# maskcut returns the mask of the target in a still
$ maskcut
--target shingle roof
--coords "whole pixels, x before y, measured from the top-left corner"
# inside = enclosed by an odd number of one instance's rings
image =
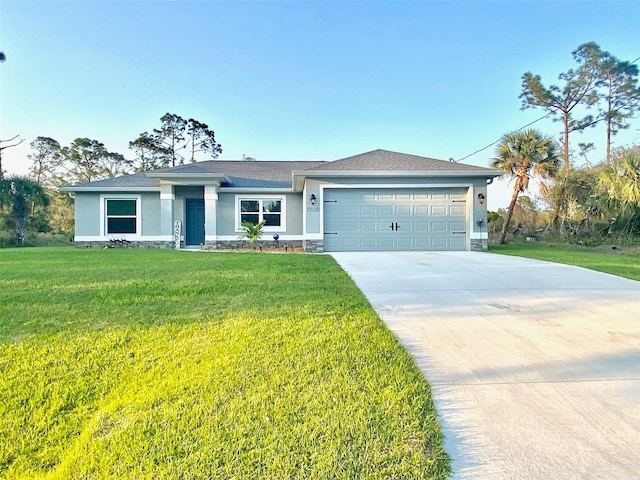
[[[90,189],[106,187],[110,189],[115,188],[151,188],[156,187],[160,184],[157,179],[149,177],[144,173],[136,173],[138,174],[127,175],[96,181],[65,187],[65,190],[72,190],[70,191],[85,189],[90,190]]]
[[[378,149],[330,162],[318,161],[225,161],[213,160],[160,169],[154,171],[128,175],[66,187],[66,191],[86,191],[126,189],[159,189],[160,179],[169,180],[182,178],[215,177],[223,181],[222,187],[249,188],[292,188],[293,171],[305,177],[323,173],[327,175],[332,173],[344,175],[349,172],[361,174],[372,172],[380,174],[398,172],[412,172],[431,173],[442,176],[443,174],[483,176],[493,177],[499,174],[496,170],[470,165]]]
[[[484,172],[488,174],[495,173],[495,170],[487,168],[464,164],[451,161],[447,161],[413,155],[379,149],[348,157],[307,169],[311,171],[342,171],[365,172],[370,171],[382,172],[386,171],[415,172]]]
[[[167,169],[159,170],[152,172],[154,176],[165,172],[168,176],[176,174],[197,176],[203,174],[218,174],[223,175],[230,181],[222,185],[228,187],[257,188],[291,188],[293,170],[302,170],[321,165],[327,162],[311,161],[221,161],[215,160],[183,165]]]

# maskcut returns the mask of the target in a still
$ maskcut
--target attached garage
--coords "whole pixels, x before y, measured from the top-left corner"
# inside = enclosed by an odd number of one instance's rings
[[[467,198],[468,187],[444,188],[325,188],[323,196],[324,222],[324,251],[433,250],[466,250],[469,243]]]

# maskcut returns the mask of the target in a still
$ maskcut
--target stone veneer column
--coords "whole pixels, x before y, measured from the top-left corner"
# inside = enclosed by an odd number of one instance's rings
[[[217,215],[218,189],[218,185],[204,185],[204,192],[205,216],[205,246],[208,248],[216,248],[217,236],[217,223],[216,219]]]

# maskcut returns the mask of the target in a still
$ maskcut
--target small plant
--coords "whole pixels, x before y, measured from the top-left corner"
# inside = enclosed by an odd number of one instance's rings
[[[264,221],[255,224],[251,222],[246,221],[241,223],[241,227],[243,230],[239,238],[246,238],[249,242],[251,246],[255,249],[258,241],[263,235],[263,228],[266,222]]]

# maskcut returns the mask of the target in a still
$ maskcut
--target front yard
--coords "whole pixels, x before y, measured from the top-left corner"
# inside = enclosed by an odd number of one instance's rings
[[[490,245],[489,252],[494,253],[519,256],[582,267],[631,279],[640,281],[640,252],[636,249],[622,249],[610,246],[600,248],[578,247],[565,244],[558,244],[532,243],[530,244],[520,244]]]
[[[409,356],[388,331],[348,276],[327,256],[244,253],[192,253],[167,250],[42,248],[0,250],[0,478],[190,478],[368,478],[446,478],[449,467],[428,386]]]

